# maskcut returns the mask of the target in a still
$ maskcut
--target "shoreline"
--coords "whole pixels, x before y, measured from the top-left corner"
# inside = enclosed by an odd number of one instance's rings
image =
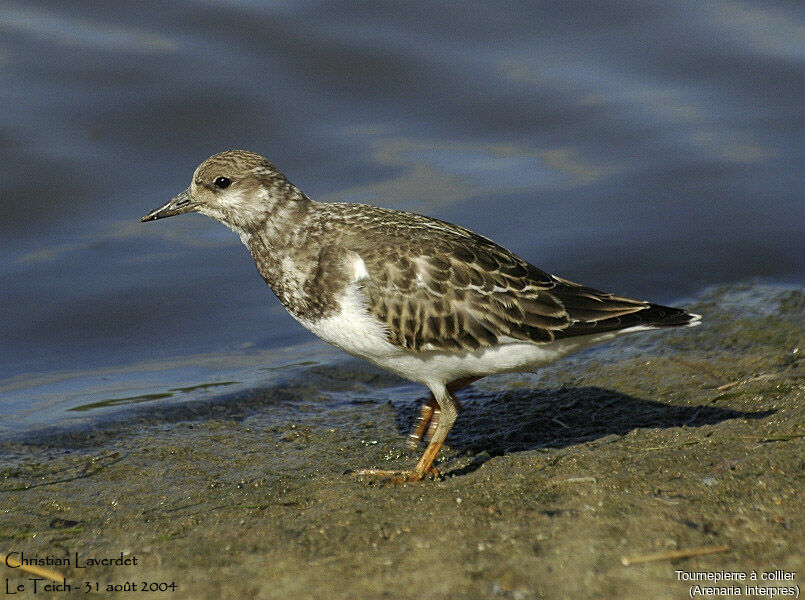
[[[0,442],[0,550],[33,556],[138,557],[138,565],[92,565],[79,575],[73,566],[52,566],[68,582],[97,582],[97,593],[128,594],[124,581],[153,584],[152,598],[215,598],[312,596],[335,598],[409,598],[415,595],[451,598],[682,597],[695,582],[678,581],[675,570],[798,573],[776,584],[802,584],[802,509],[799,471],[805,434],[800,330],[805,314],[804,291],[728,286],[715,289],[689,308],[706,316],[701,328],[626,338],[602,352],[589,353],[555,364],[536,375],[484,379],[460,395],[464,409],[439,459],[443,479],[395,486],[343,474],[347,470],[370,466],[397,468],[409,465],[418,453],[405,450],[405,433],[421,400],[395,379],[354,364],[309,367],[304,378],[283,391],[250,390],[229,405],[209,401],[186,413],[140,409],[151,416],[46,441]],[[653,555],[662,558],[626,567],[622,560]],[[26,574],[5,570],[12,585],[24,585]],[[690,551],[727,546],[727,551],[697,555]],[[62,598],[56,589],[36,597]]]

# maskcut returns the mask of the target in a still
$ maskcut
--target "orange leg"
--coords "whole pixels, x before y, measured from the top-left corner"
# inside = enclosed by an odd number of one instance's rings
[[[441,448],[458,415],[455,399],[445,385],[434,398],[440,413],[431,441],[415,467],[409,471],[397,471],[377,469],[364,469],[356,472],[355,475],[365,475],[383,477],[395,483],[400,483],[412,481],[418,481],[425,477],[435,477],[439,475],[438,470],[434,467],[433,463]]]
[[[435,432],[440,416],[440,411],[439,406],[432,392],[429,397],[422,405],[420,415],[410,433],[406,442],[406,446],[410,449],[416,448],[424,436],[425,441],[429,441]],[[456,380],[447,384],[447,389],[453,398],[454,402],[459,410],[462,408],[460,403],[453,394],[457,391],[477,381],[481,377],[469,377]]]
[[[410,449],[416,448],[421,440],[423,435],[432,423],[438,423],[440,411],[434,396],[431,393],[429,397],[422,405],[420,414],[414,426],[409,434],[405,445]]]

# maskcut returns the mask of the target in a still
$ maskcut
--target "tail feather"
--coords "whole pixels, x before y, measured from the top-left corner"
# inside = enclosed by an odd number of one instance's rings
[[[550,292],[564,307],[568,314],[571,323],[567,327],[553,332],[556,338],[560,338],[625,330],[639,330],[672,327],[697,326],[701,320],[700,316],[681,309],[618,296],[574,283],[553,275],[554,287]]]
[[[561,331],[555,332],[557,338],[609,332],[631,329],[650,329],[672,327],[691,327],[699,325],[701,321],[701,315],[690,313],[682,309],[653,304],[649,304],[644,308],[626,315],[586,322],[578,321]]]
[[[661,306],[663,305],[650,304],[649,307],[634,314],[636,317],[640,317],[644,322],[643,324],[655,327],[673,327],[686,326],[690,327],[699,325],[701,321],[701,316],[694,313],[689,313],[683,309]]]

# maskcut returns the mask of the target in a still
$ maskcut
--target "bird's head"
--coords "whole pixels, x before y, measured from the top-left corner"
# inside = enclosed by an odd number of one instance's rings
[[[198,212],[216,219],[237,231],[245,231],[266,221],[278,207],[310,201],[265,158],[255,153],[241,150],[231,150],[211,156],[197,167],[189,187],[164,205],[151,211],[140,220],[145,222],[189,212]]]

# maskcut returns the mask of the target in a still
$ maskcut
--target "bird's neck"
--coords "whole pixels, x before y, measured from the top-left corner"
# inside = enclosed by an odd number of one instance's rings
[[[249,250],[260,274],[286,308],[294,314],[302,314],[308,310],[310,301],[304,285],[315,272],[322,243],[321,237],[313,234],[310,227],[311,213],[316,203],[306,198],[306,202],[286,203],[276,208],[263,220],[239,229],[233,227]]]

